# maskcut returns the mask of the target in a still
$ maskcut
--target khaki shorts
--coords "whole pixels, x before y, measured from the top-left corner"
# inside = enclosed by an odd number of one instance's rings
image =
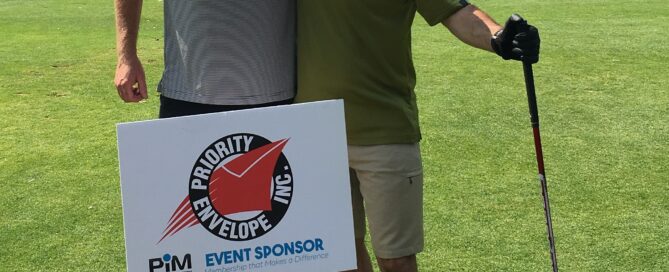
[[[376,256],[385,259],[396,258],[415,254],[422,251],[424,245],[423,234],[423,218],[422,205],[423,183],[422,167],[419,144],[394,144],[390,145],[356,146],[350,144],[348,147],[355,235],[357,239],[365,238],[365,214],[367,219],[373,248]]]

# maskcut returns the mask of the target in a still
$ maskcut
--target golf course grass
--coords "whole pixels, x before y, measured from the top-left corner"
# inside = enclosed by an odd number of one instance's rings
[[[544,154],[559,265],[562,271],[669,271],[669,34],[669,7],[665,0],[574,0],[552,1],[530,0],[507,1],[473,0],[501,23],[515,11],[539,28],[542,40],[541,60],[534,68]],[[157,118],[158,98],[155,88],[162,72],[162,0],[145,0],[138,48],[152,92],[147,103],[125,104],[118,97],[113,82],[116,61],[113,1],[73,0],[1,0],[0,5],[0,251],[0,271],[125,271],[125,255],[116,140],[116,123]],[[461,44],[442,26],[429,27],[419,15],[415,19],[413,52],[418,76],[417,92],[423,136],[421,144],[425,171],[425,211],[426,249],[418,256],[421,271],[550,271],[550,258],[521,64]]]

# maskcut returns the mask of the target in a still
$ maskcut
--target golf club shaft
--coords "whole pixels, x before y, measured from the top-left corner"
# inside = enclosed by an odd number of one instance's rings
[[[539,120],[534,81],[532,66],[532,64],[528,62],[523,62],[524,74],[527,92],[528,101],[530,113],[530,117],[533,130],[536,155],[539,174],[539,179],[541,187],[545,214],[548,237],[553,271],[558,272],[558,267],[555,246],[550,208],[547,185],[545,174],[541,141],[539,126]]]

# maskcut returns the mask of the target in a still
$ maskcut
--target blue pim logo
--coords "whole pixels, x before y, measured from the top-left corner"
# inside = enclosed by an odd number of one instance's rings
[[[149,259],[149,272],[159,271],[170,272],[183,271],[185,270],[190,271],[192,268],[191,255],[187,254],[181,259],[177,256],[168,254],[164,254],[161,258],[155,258]]]

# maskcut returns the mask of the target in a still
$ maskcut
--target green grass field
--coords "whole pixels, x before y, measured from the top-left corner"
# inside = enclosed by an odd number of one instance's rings
[[[547,175],[552,207],[559,263],[562,271],[669,271],[669,34],[669,7],[664,0],[579,0],[548,1],[532,0],[506,1],[479,0],[475,2],[500,21],[517,11],[540,29],[542,40],[542,58],[535,71]],[[155,90],[147,104],[123,104],[112,85],[115,65],[113,1],[71,0],[1,0],[0,5],[0,211],[0,271],[120,271],[125,269],[124,243],[117,157],[115,123],[156,118],[158,105]],[[521,65],[460,44],[442,27],[429,27],[417,16],[414,31],[414,52],[419,78],[417,90],[423,133],[422,147],[426,177],[426,251],[418,256],[422,271],[549,271],[550,263]],[[162,1],[146,0],[143,14],[140,52],[152,90],[158,84],[162,63]]]

